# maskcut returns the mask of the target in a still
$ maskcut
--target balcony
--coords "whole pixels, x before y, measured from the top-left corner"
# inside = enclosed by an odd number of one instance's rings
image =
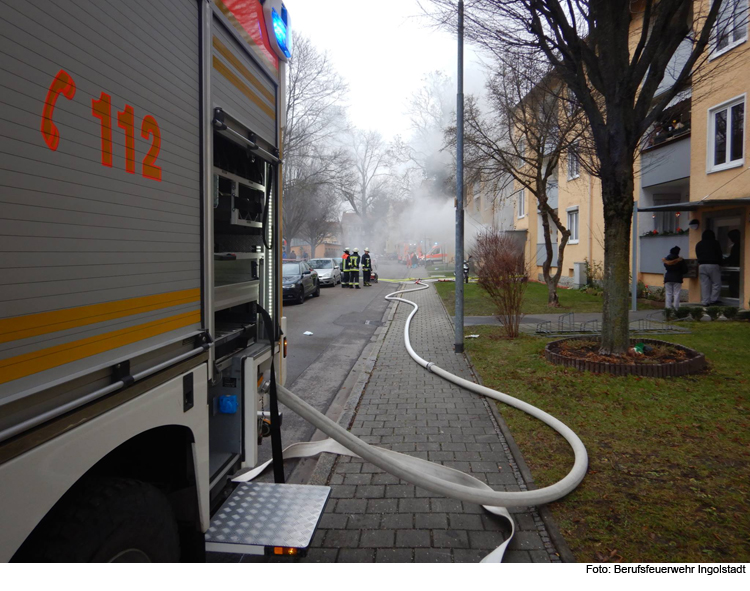
[[[688,96],[665,109],[660,119],[656,121],[647,137],[642,151],[644,154],[653,149],[665,144],[675,142],[689,135],[691,130],[691,98]]]

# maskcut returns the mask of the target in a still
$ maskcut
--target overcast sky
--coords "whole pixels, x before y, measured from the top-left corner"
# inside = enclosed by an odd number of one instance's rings
[[[379,130],[387,140],[398,134],[409,136],[408,119],[405,115],[409,97],[421,86],[423,77],[431,71],[442,71],[455,80],[457,69],[457,35],[431,28],[415,0],[343,0],[339,2],[322,2],[314,0],[283,0],[291,17],[293,31],[309,37],[318,49],[327,52],[337,71],[349,84],[349,112],[351,121],[359,128]],[[484,77],[478,66],[479,62],[471,47],[465,45],[465,93],[481,93]]]

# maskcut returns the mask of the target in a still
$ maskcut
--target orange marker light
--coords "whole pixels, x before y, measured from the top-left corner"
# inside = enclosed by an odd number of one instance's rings
[[[296,548],[278,547],[274,547],[273,551],[274,555],[297,555],[298,551]]]

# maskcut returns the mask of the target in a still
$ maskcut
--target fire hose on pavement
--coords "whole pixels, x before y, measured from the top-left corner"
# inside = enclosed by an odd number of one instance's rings
[[[283,386],[277,385],[279,401],[304,418],[331,438],[323,441],[293,444],[284,450],[284,459],[310,457],[326,452],[359,457],[403,480],[430,491],[455,499],[483,505],[486,510],[508,520],[511,527],[511,534],[502,545],[484,558],[482,562],[500,562],[514,531],[514,523],[506,508],[541,505],[556,501],[573,491],[584,478],[588,463],[587,452],[580,438],[562,422],[536,407],[508,395],[458,377],[423,359],[412,348],[409,336],[411,320],[419,309],[417,303],[395,296],[430,288],[427,284],[418,279],[419,288],[397,291],[390,294],[385,298],[414,306],[405,323],[404,334],[405,346],[412,359],[427,370],[450,382],[477,394],[494,399],[521,410],[550,426],[568,441],[574,453],[574,463],[569,473],[555,484],[537,490],[514,492],[496,491],[472,476],[442,465],[370,445],[353,435],[343,427],[316,410]],[[268,467],[270,461],[236,478],[238,482],[250,481]]]

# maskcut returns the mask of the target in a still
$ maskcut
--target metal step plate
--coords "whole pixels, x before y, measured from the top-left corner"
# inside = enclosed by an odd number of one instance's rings
[[[306,549],[309,545],[324,509],[331,490],[329,486],[261,483],[240,483],[215,515],[206,534],[206,551],[251,554],[264,554],[266,548],[282,547],[287,548]]]

